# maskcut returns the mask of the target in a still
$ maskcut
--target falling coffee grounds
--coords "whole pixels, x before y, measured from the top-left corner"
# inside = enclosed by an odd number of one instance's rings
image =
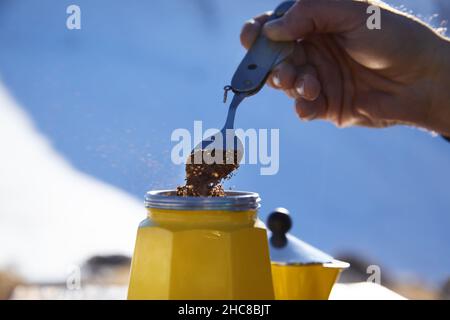
[[[198,196],[221,197],[225,196],[225,192],[221,183],[222,180],[229,179],[233,173],[239,166],[237,151],[225,151],[219,150],[217,155],[222,157],[222,161],[208,161],[207,159],[214,160],[216,150],[198,150],[191,154],[187,160],[186,165],[186,185],[177,187],[177,196]]]

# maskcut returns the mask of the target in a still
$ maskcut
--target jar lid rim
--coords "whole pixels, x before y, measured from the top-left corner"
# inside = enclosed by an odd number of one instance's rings
[[[260,198],[258,193],[241,191],[225,191],[225,197],[192,197],[176,196],[176,190],[154,190],[146,193],[145,198],[145,207],[148,208],[175,210],[200,210],[204,211],[208,210],[239,211],[257,210],[260,206]]]

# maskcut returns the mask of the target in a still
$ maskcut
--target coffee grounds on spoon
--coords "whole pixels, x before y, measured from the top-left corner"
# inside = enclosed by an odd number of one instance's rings
[[[205,160],[215,156],[215,150],[198,150],[191,154],[186,163],[186,185],[177,187],[177,196],[192,196],[221,197],[225,196],[225,192],[221,183],[222,180],[229,179],[235,170],[239,167],[238,160],[238,155],[237,151],[225,151],[220,150],[223,160],[209,164]]]

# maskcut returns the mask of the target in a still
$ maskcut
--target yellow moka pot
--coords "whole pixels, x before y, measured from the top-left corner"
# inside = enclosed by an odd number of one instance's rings
[[[274,299],[267,235],[264,225],[258,221],[257,214],[260,200],[258,194],[246,192],[227,192],[225,197],[178,197],[175,191],[149,191],[144,199],[149,216],[139,225],[132,263],[128,295],[128,299]]]
[[[332,288],[342,270],[349,267],[348,263],[336,260],[329,255],[295,237],[288,232],[292,225],[292,221],[288,211],[283,208],[278,208],[269,215],[267,227],[269,228],[269,241],[275,299],[280,300],[324,300],[328,299]]]

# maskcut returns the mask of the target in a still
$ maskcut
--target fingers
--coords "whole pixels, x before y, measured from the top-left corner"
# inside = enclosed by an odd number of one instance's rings
[[[300,0],[286,12],[284,16],[278,19],[271,21],[264,25],[263,31],[270,39],[278,41],[290,41],[304,38],[309,35],[317,33],[340,33],[352,30],[365,22],[368,3],[357,1],[342,1],[320,0]]]
[[[318,79],[318,75],[316,69],[310,65],[306,65],[301,67],[296,67],[290,63],[284,62],[277,67],[273,72],[268,82],[274,87],[282,90],[291,98],[296,99],[296,111],[300,118],[304,120],[325,119],[327,114],[327,102],[323,94],[321,94],[321,85]]]
[[[309,62],[313,65],[320,76],[319,78],[322,85],[322,93],[327,103],[327,119],[339,126],[341,125],[342,106],[343,96],[343,87],[341,69],[336,59],[324,45],[324,37],[320,36],[311,39],[315,43],[304,43],[305,49]]]
[[[300,98],[310,101],[316,100],[321,91],[321,85],[318,79],[317,73],[314,67],[308,65],[300,67],[296,67],[290,63],[284,62],[277,67],[272,73],[271,77],[269,79],[269,84],[274,88],[283,90],[288,96],[295,99]]]
[[[308,121],[318,119],[326,119],[327,109],[327,104],[324,96],[321,94],[313,101],[306,100],[302,98],[296,99],[295,103],[295,107],[297,115],[303,120]]]
[[[247,49],[249,49],[260,33],[262,27],[268,19],[271,13],[272,12],[267,12],[254,18],[247,21],[244,25],[241,31],[240,38],[241,44]]]
[[[307,58],[306,53],[304,47],[300,42],[294,48],[294,50],[289,59],[277,66],[274,70],[269,78],[268,84],[274,88],[283,89],[290,89],[294,87],[294,83],[296,79],[297,75],[299,71],[296,66],[302,66],[307,64]]]
[[[307,72],[303,73],[300,73],[296,80],[295,87],[296,97],[309,101],[315,101],[319,96],[321,92],[321,85],[319,81],[316,76],[311,73],[313,72]]]
[[[294,87],[295,82],[297,75],[297,71],[295,66],[288,62],[283,62],[274,69],[270,75],[268,83],[273,87],[277,89],[290,89]]]

